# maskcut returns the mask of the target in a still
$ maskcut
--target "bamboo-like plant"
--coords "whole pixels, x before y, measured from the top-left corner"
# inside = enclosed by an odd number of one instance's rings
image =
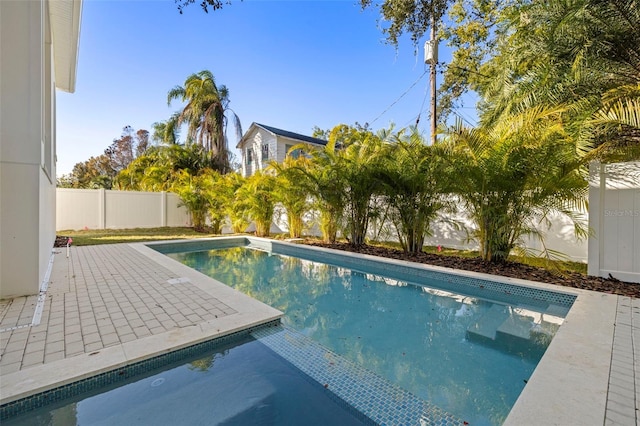
[[[208,214],[210,226],[210,232],[216,234],[222,234],[222,227],[227,217],[227,203],[230,201],[226,195],[226,180],[217,171],[209,169],[206,173],[206,178],[210,181],[208,197],[209,197],[209,207]]]
[[[238,190],[243,186],[246,181],[247,180],[238,173],[230,173],[225,175],[222,184],[223,189],[221,193],[224,200],[224,204],[230,227],[234,233],[241,233],[245,231],[249,225],[250,221],[245,210],[236,195]]]
[[[305,144],[298,144],[291,148],[301,153],[303,157],[296,166],[288,168],[286,172],[290,179],[303,187],[312,197],[311,207],[319,212],[319,227],[325,242],[334,243],[343,220],[345,202],[343,189],[344,185],[343,176],[338,165],[339,160],[335,142],[330,140],[322,150],[318,150]]]
[[[364,128],[340,125],[333,128],[328,139],[332,146],[340,146],[336,153],[336,161],[331,166],[340,177],[341,186],[336,189],[341,192],[345,203],[345,211],[346,233],[351,245],[358,246],[365,244],[369,221],[376,211],[374,195],[379,192],[380,181],[374,177],[380,167],[381,163],[383,148],[381,137]]]
[[[300,174],[292,171],[300,168],[304,168],[308,161],[303,155],[297,158],[287,155],[282,163],[271,162],[270,166],[277,172],[276,183],[274,189],[274,195],[276,202],[280,202],[286,211],[290,237],[293,238],[301,238],[304,226],[303,217],[310,207],[308,200],[309,194],[308,187],[300,181]]]
[[[422,251],[425,237],[430,235],[430,225],[437,215],[447,204],[446,194],[450,183],[450,177],[446,175],[444,160],[437,146],[427,146],[423,137],[416,127],[402,130],[395,135],[393,142],[386,146],[382,166],[374,177],[382,184],[380,192],[385,203],[391,207],[390,215],[397,231],[399,240],[405,252],[418,253]]]
[[[191,214],[194,228],[196,231],[203,232],[205,231],[207,215],[211,207],[211,199],[210,195],[213,189],[213,182],[210,176],[206,173],[194,176],[183,170],[178,176],[173,185],[172,189],[181,199],[181,205],[185,206]]]
[[[237,204],[247,215],[254,223],[256,228],[256,236],[263,237],[269,236],[275,205],[275,198],[273,194],[276,183],[276,177],[258,170],[257,172],[248,178],[240,188],[236,191],[236,200]]]
[[[459,123],[449,132],[445,148],[446,158],[449,164],[448,175],[452,185],[452,189],[468,212],[476,227],[469,235],[480,243],[481,257],[486,261],[505,262],[511,251],[525,235],[543,236],[536,226],[535,218],[542,218],[543,223],[548,223],[547,215],[552,212],[562,212],[573,219],[577,236],[586,236],[586,230],[577,211],[586,207],[587,182],[582,169],[583,165],[576,153],[576,143],[574,139],[566,137],[560,118],[563,110],[555,109],[532,108],[523,113],[503,118],[491,127],[465,128]]]

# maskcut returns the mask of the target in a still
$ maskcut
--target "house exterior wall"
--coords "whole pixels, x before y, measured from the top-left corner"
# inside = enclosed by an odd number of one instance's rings
[[[55,235],[52,216],[55,200],[51,193],[55,190],[55,132],[53,127],[51,46],[47,23],[48,19],[46,3],[37,1],[0,1],[0,141],[0,297],[4,298],[37,293],[47,268]]]
[[[254,127],[250,134],[248,135],[240,146],[242,157],[242,177],[248,177],[252,175],[258,170],[262,170],[267,166],[270,159],[277,157],[277,146],[276,137],[268,131],[258,127]],[[269,156],[265,159],[262,155],[262,148],[263,144],[267,144],[269,151]],[[247,150],[252,149],[252,160],[250,164],[247,159]]]
[[[278,163],[282,163],[286,157],[287,151],[287,146],[294,146],[304,142],[301,141],[284,137],[279,136],[277,140],[277,146],[276,150],[277,160]]]

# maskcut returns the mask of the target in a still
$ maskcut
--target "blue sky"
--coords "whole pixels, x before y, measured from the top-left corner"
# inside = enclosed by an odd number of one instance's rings
[[[421,49],[416,57],[409,38],[402,40],[398,50],[385,43],[377,22],[378,9],[361,10],[355,0],[339,1],[235,1],[221,10],[205,14],[197,4],[190,5],[181,16],[172,0],[144,1],[118,1],[84,0],[76,90],[74,94],[57,92],[57,139],[58,175],[69,173],[75,164],[102,153],[121,134],[123,126],[151,130],[152,123],[166,119],[181,106],[177,101],[167,107],[167,92],[176,85],[182,85],[188,75],[206,69],[212,71],[218,85],[225,84],[230,90],[230,107],[238,114],[245,131],[253,121],[308,135],[315,125],[327,130],[338,124],[369,123],[375,129],[386,127],[392,122],[401,127],[414,123],[422,108],[420,127],[428,135],[428,100],[423,107],[428,81],[428,74],[382,116],[373,121],[405,92],[425,71]],[[446,61],[451,54],[441,46],[440,59]],[[229,131],[230,146],[235,147],[235,134]],[[473,110],[466,109],[459,112],[473,118]]]

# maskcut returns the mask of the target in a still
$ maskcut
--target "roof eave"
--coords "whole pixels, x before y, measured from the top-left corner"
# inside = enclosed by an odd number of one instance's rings
[[[236,148],[237,149],[239,149],[244,142],[245,142],[246,138],[252,131],[257,126],[255,122],[252,122],[252,123],[241,138],[239,142],[237,143]]]
[[[52,42],[53,46],[54,70],[56,87],[61,90],[71,93],[75,91],[78,58],[80,34],[82,7],[83,0],[50,0],[48,3]]]

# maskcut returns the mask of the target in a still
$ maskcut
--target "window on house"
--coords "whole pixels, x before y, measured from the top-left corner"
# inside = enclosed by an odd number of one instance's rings
[[[269,145],[267,144],[262,144],[261,148],[262,160],[263,161],[265,161],[269,159]]]
[[[253,161],[253,152],[251,148],[248,148],[246,152],[246,160],[247,164],[251,164]]]
[[[292,145],[287,144],[285,147],[285,152],[286,150],[287,155],[294,159],[295,159],[299,158],[300,154],[300,150],[298,149],[291,151]]]

